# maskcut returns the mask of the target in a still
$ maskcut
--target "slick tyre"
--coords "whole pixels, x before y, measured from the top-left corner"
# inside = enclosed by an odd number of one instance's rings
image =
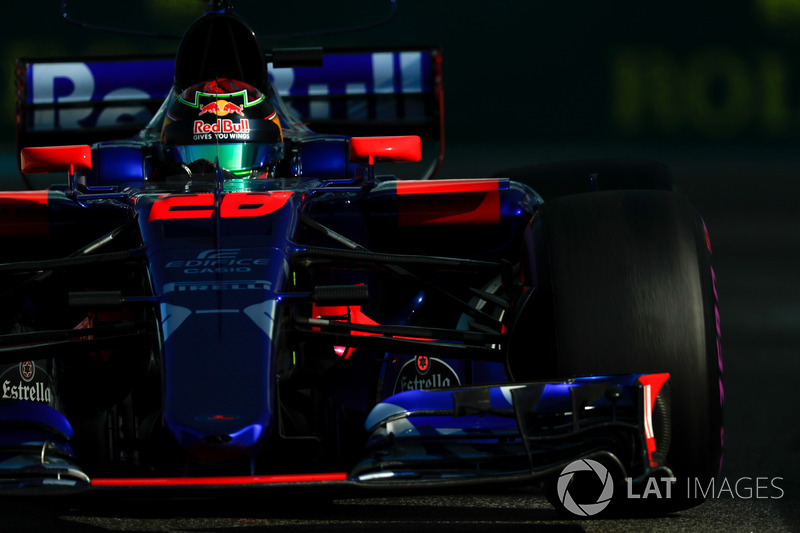
[[[531,328],[515,327],[509,352],[509,368],[515,379],[541,377],[566,378],[579,375],[652,372],[670,372],[671,440],[667,460],[678,478],[678,487],[684,496],[670,503],[674,507],[686,507],[700,502],[687,493],[687,483],[707,485],[719,473],[723,436],[722,416],[723,392],[715,276],[711,264],[711,248],[703,220],[685,198],[670,191],[610,191],[567,196],[545,203],[531,227],[530,241],[534,257],[529,268],[538,286],[522,317]],[[538,354],[531,359],[531,346],[542,347]]]

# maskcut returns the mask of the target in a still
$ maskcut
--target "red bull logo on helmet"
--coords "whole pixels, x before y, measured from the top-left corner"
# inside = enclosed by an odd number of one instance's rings
[[[213,133],[217,134],[224,133],[233,133],[250,134],[250,125],[248,119],[242,119],[239,121],[235,121],[228,119],[217,119],[217,122],[205,122],[201,120],[195,120],[193,124],[193,134],[200,134]]]
[[[226,143],[249,142],[278,143],[282,141],[281,125],[275,110],[264,94],[254,87],[234,80],[218,80],[190,87],[183,91],[176,102],[170,108],[162,130],[162,139],[166,144],[179,145],[219,142]]]
[[[209,103],[200,107],[199,110],[199,115],[201,116],[207,113],[212,113],[218,117],[225,116],[231,113],[237,114],[240,116],[244,116],[243,107],[228,101],[220,99]]]
[[[250,121],[245,116],[243,105],[238,105],[228,100],[218,99],[199,106],[198,117],[203,117],[194,120],[192,131],[194,141],[223,140],[249,140],[251,130]],[[215,115],[217,117],[216,121],[212,121]],[[219,118],[227,116],[231,118]]]

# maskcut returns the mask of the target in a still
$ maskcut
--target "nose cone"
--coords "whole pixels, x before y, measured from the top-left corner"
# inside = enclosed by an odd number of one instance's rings
[[[181,447],[188,452],[190,456],[200,461],[211,463],[225,462],[235,460],[245,460],[249,462],[254,459],[261,447],[261,440],[266,432],[267,425],[257,423],[242,426],[232,421],[220,420],[220,415],[215,415],[206,420],[199,420],[191,427],[180,425],[173,427],[168,426],[172,435]]]
[[[275,301],[269,300],[263,303],[247,305],[239,309],[231,302],[221,307],[200,309],[195,304],[191,313],[166,306],[162,312],[165,317],[167,339],[164,344],[165,374],[167,381],[164,409],[165,425],[177,442],[191,454],[205,461],[224,461],[241,456],[255,456],[272,424],[274,408],[272,338]],[[169,323],[173,316],[184,320],[175,330],[170,330],[177,322]],[[229,296],[225,294],[222,299],[223,305]]]
[[[163,381],[163,418],[165,429],[190,455],[206,461],[224,461],[237,457],[255,457],[272,431],[275,409],[276,354],[278,350],[279,294],[287,285],[288,265],[286,239],[294,231],[296,207],[290,192],[281,196],[275,193],[225,193],[221,206],[234,202],[235,210],[214,215],[203,193],[189,198],[193,201],[200,199],[203,210],[171,210],[172,204],[159,217],[152,217],[160,202],[169,201],[185,196],[148,197],[137,203],[142,231],[148,246],[149,267],[155,292],[160,294],[161,357]],[[270,199],[275,199],[276,210],[260,209]]]

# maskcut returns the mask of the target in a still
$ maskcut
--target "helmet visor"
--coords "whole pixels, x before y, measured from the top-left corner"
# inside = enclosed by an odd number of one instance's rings
[[[178,161],[188,164],[201,159],[205,159],[213,163],[217,160],[220,167],[234,174],[241,173],[270,166],[281,158],[282,143],[270,144],[241,143],[237,144],[209,144],[174,146]]]

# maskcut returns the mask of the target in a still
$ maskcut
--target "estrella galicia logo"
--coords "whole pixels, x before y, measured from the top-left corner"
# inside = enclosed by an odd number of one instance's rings
[[[34,361],[23,361],[17,364],[0,367],[0,401],[8,400],[15,401],[27,401],[43,403],[55,408],[55,397],[53,393],[53,382],[44,367],[37,367]]]
[[[406,391],[454,387],[460,385],[460,378],[454,369],[443,360],[423,355],[420,355],[406,362],[402,367],[397,378],[394,389],[394,394]]]
[[[593,516],[604,510],[610,504],[614,491],[614,483],[608,469],[598,462],[590,459],[580,459],[569,464],[562,470],[557,483],[557,496],[565,509],[578,516]],[[593,472],[597,477],[602,485],[602,489],[595,502],[585,503],[576,502],[569,490],[575,488],[571,483],[576,473]]]

